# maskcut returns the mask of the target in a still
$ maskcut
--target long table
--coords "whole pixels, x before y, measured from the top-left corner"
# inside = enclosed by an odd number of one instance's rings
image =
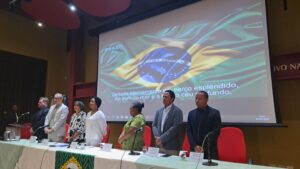
[[[150,157],[145,155],[133,156],[128,155],[128,151],[113,149],[109,152],[102,151],[97,147],[88,148],[83,150],[75,149],[71,149],[59,147],[51,147],[35,143],[32,143],[27,140],[21,140],[19,141],[9,141],[11,142],[0,141],[0,169],[55,169],[55,156],[57,151],[61,151],[80,154],[85,155],[91,155],[95,156],[94,161],[94,169],[164,169],[205,169],[209,168],[218,169],[278,169],[280,168],[272,167],[242,164],[219,161],[215,161],[220,165],[213,167],[199,165],[195,162],[186,159],[184,160],[177,156],[165,157]]]

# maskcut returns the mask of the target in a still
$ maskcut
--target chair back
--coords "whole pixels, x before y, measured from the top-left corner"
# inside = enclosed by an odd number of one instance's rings
[[[68,131],[70,127],[71,126],[67,123],[66,122],[65,129],[65,133],[64,142],[67,142],[68,141],[67,136],[68,138]]]
[[[150,127],[146,125],[144,127],[144,146],[148,147],[146,148],[151,147],[152,137],[152,131],[151,127]]]
[[[182,145],[182,150],[187,151],[187,157],[189,157],[190,150],[190,146],[187,134],[186,132],[184,138]]]
[[[106,128],[106,134],[107,135],[103,136],[102,142],[104,143],[108,143],[109,138],[110,134],[110,128],[108,125]]]
[[[245,144],[244,135],[242,131],[238,128],[234,127],[225,127],[223,128],[222,128],[219,136],[217,144],[218,150],[218,154],[219,160],[232,162],[245,163],[247,162],[246,153],[246,148]]]

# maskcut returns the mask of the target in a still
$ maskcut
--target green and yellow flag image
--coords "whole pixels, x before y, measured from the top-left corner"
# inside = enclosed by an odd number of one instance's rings
[[[94,156],[81,154],[69,153],[70,152],[57,151],[56,154],[55,169],[94,169]]]
[[[141,90],[156,90],[171,89],[176,87],[195,86],[200,86],[208,84],[233,83],[237,84],[239,87],[232,89],[233,97],[248,97],[257,89],[262,97],[268,94],[265,85],[258,84],[265,84],[268,78],[266,72],[269,66],[266,61],[268,53],[266,51],[267,42],[264,37],[265,28],[263,22],[258,22],[263,16],[262,10],[263,4],[260,2],[252,2],[254,3],[242,9],[238,9],[227,13],[212,20],[207,20],[199,18],[179,25],[171,25],[153,31],[112,42],[104,45],[99,52],[99,79],[100,89],[103,95],[110,96],[110,92],[123,92]],[[253,95],[257,96],[257,92]]]
[[[176,42],[176,40],[167,39],[171,41],[167,46],[159,44],[155,44],[140,53],[135,57],[129,60],[112,72],[115,75],[126,80],[133,82],[148,88],[157,88],[155,89],[169,88],[180,84],[202,72],[212,69],[217,65],[229,59],[234,56],[239,52],[229,49],[222,48],[218,48],[211,46],[202,46],[195,44],[191,46],[187,49],[183,48],[183,43]]]

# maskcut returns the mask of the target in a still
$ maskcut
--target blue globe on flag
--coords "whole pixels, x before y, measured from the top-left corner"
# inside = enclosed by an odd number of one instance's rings
[[[164,48],[159,48],[152,51],[145,55],[145,56],[140,62],[138,65],[138,71],[141,78],[149,82],[154,83],[167,83],[178,78],[188,72],[191,65],[191,59],[192,59],[189,53],[184,49],[176,47],[162,47]]]

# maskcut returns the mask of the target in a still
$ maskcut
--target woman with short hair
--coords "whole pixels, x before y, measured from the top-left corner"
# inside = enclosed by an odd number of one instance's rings
[[[86,113],[82,110],[84,110],[84,103],[81,101],[75,101],[74,105],[74,109],[75,113],[72,115],[70,123],[70,127],[68,131],[68,139],[69,143],[71,141],[81,142],[84,141],[85,130],[86,120]]]
[[[144,135],[143,129],[145,125],[145,119],[143,113],[142,115],[142,110],[144,106],[144,103],[138,102],[133,102],[130,108],[130,114],[132,117],[132,118],[128,120],[126,124],[125,124],[122,132],[118,140],[119,143],[122,144],[122,149],[127,150],[131,150],[131,146],[132,147],[135,134],[135,132],[137,132],[136,134],[135,143],[133,147],[133,150],[137,151],[141,151],[143,148],[144,144],[143,133]],[[140,129],[142,130],[139,132],[136,131]]]

